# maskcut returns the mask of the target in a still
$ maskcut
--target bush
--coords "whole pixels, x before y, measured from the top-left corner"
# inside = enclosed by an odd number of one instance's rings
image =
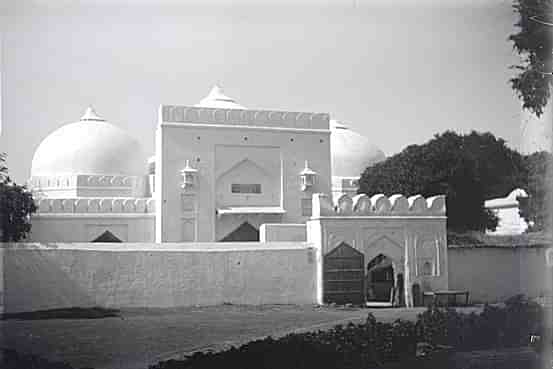
[[[528,301],[521,294],[506,301],[505,307],[501,307],[485,305],[483,312],[479,314],[463,314],[451,309],[440,309],[433,306],[418,317],[417,326],[420,339],[433,345],[447,345],[463,351],[474,350],[515,347],[528,344],[531,335],[538,333],[543,321],[543,313],[541,307],[536,303]]]

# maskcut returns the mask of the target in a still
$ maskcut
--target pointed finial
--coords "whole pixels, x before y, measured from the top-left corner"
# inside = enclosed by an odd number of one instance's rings
[[[308,160],[305,160],[305,164],[304,169],[299,173],[302,175],[316,175],[317,173],[310,168],[309,168],[308,164]]]
[[[99,121],[104,122],[105,120],[100,117],[95,111],[91,105],[89,105],[84,114],[81,118],[80,120],[83,121]]]
[[[181,171],[181,173],[194,173],[198,171],[197,169],[193,168],[190,164],[190,162],[188,158],[185,162],[185,166]]]
[[[196,106],[201,107],[217,108],[236,109],[245,109],[244,107],[236,103],[234,99],[224,94],[223,90],[220,86],[220,84],[215,84],[211,89],[208,95],[201,100]]]

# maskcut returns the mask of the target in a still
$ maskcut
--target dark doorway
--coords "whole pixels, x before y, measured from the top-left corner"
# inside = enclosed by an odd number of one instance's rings
[[[105,243],[119,243],[123,241],[109,231],[107,229],[106,231],[92,241],[92,242]]]
[[[367,270],[366,297],[367,301],[389,302],[393,302],[393,296],[392,296],[394,284],[394,272],[392,262],[390,258],[382,254],[379,254],[368,263]]]
[[[364,255],[344,242],[324,256],[323,273],[323,299],[325,303],[329,303],[344,304],[348,303],[357,304],[362,304],[364,299],[363,286],[364,280]]]
[[[244,222],[237,228],[222,239],[221,242],[259,242],[259,231],[248,222]]]

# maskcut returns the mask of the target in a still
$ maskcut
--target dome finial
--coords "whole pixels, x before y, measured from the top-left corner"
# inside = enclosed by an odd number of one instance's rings
[[[100,121],[104,122],[105,120],[100,117],[95,111],[93,107],[90,105],[89,105],[86,110],[84,114],[81,118],[80,120],[83,121]]]
[[[219,83],[215,83],[211,89],[208,95],[200,101],[201,102],[195,106],[202,107],[216,108],[239,109],[245,109],[244,107],[236,103],[234,99],[225,95]]]

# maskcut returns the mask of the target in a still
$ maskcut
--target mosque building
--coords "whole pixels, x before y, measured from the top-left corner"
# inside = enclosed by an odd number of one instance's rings
[[[65,125],[48,135],[41,143],[34,154],[29,185],[37,199],[38,211],[33,215],[31,240],[43,242],[173,242],[258,241],[260,225],[268,223],[303,224],[311,217],[313,193],[331,193],[335,199],[344,194],[356,195],[360,173],[368,166],[384,159],[384,154],[367,139],[341,123],[330,119],[329,114],[249,109],[239,104],[215,86],[207,96],[194,106],[161,106],[155,137],[155,154],[148,158],[136,140],[123,130],[100,117],[92,108],[88,108],[79,121]]]

